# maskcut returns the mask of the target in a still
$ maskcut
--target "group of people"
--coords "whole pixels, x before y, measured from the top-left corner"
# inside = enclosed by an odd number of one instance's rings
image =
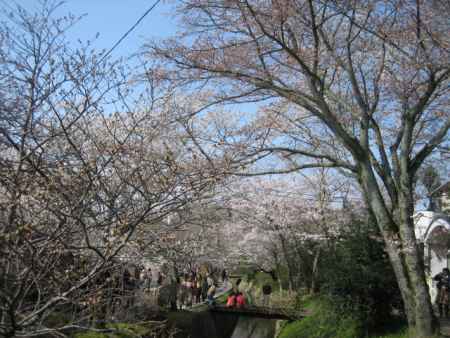
[[[166,286],[166,295],[168,299],[162,301],[168,303],[173,310],[190,307],[195,304],[205,302],[210,305],[214,305],[214,299],[218,285],[218,280],[221,278],[225,283],[228,279],[228,275],[225,269],[221,270],[215,268],[201,269],[200,266],[196,266],[185,268],[181,276],[166,276],[160,271],[154,274],[150,267],[136,266],[132,274],[128,268],[122,269],[121,278],[120,289],[123,290],[123,294],[128,296],[130,300],[129,303],[133,303],[135,291],[139,289],[145,292],[149,292],[155,290],[161,286]]]
[[[150,289],[153,285],[152,286],[153,278],[153,273],[151,268],[149,266],[148,270],[143,268],[140,272],[139,277],[139,286],[145,290],[146,290]],[[157,286],[161,286],[163,282],[164,278],[164,275],[159,271],[158,271],[156,280],[156,284]]]
[[[245,297],[242,292],[238,292],[236,293],[233,291],[232,291],[227,298],[226,308],[227,307],[232,308],[236,307],[237,308],[242,308],[246,306],[246,302]]]
[[[189,274],[185,273],[183,279],[180,283],[179,293],[180,307],[188,307],[198,303],[207,301],[212,304],[216,290],[217,284],[214,279],[212,275],[203,276],[202,274],[198,273],[193,273]]]

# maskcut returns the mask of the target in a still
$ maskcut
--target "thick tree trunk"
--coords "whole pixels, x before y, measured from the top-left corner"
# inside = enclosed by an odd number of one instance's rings
[[[407,198],[403,198],[406,194],[400,197],[398,214],[399,221],[395,222],[392,215],[389,212],[380,193],[375,177],[369,165],[361,168],[360,179],[367,203],[373,213],[380,231],[384,239],[386,250],[388,254],[401,292],[408,321],[410,327],[415,328],[416,336],[421,338],[432,337],[435,329],[435,322],[425,277],[422,261],[415,238],[410,202]]]
[[[401,188],[399,196],[399,216],[400,220],[399,224],[400,236],[403,244],[403,248],[405,263],[410,280],[410,283],[414,297],[416,331],[422,336],[431,335],[435,326],[435,320],[433,312],[427,283],[426,282],[425,271],[423,263],[423,258],[415,237],[413,215],[412,187],[409,183],[408,186]]]
[[[386,250],[388,254],[390,261],[394,271],[399,288],[401,293],[404,306],[405,313],[407,317],[408,323],[410,327],[414,327],[416,325],[415,318],[415,310],[414,299],[410,289],[411,289],[410,284],[407,273],[406,273],[402,255],[401,255],[399,246],[393,243],[388,243],[390,244],[386,244]]]

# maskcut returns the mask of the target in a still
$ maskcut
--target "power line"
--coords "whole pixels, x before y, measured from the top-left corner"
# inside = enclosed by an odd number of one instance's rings
[[[122,36],[108,51],[99,61],[98,64],[100,63],[109,56],[118,45],[135,29],[150,12],[161,2],[161,0],[157,0],[149,9],[145,11],[143,15],[139,18],[131,28],[125,33]]]
[[[122,41],[126,39],[131,32],[141,23],[144,19],[161,1],[162,0],[156,0],[151,7],[146,10],[141,16],[118,40],[94,65],[95,68],[97,66],[102,62],[119,46]],[[1,5],[2,4],[13,12],[16,10],[5,0],[0,0]],[[60,101],[64,100],[70,91],[68,91],[63,97]],[[5,14],[3,10],[3,14],[7,15]]]
[[[143,20],[162,0],[156,0],[151,7],[144,12],[139,18],[119,39],[98,61],[93,64],[93,68],[95,68],[107,58],[114,50]],[[6,15],[5,11],[5,7],[9,8],[12,13],[22,8],[17,4],[17,9],[15,9],[9,4],[8,4],[7,0],[0,0],[0,4],[3,4],[3,11],[0,11],[5,15]],[[62,96],[59,100],[60,102],[64,101],[72,90],[67,90]],[[93,71],[91,71],[81,76],[81,81],[82,81]],[[85,113],[82,113],[76,118],[79,119]],[[12,16],[6,16],[11,20],[12,20]],[[20,27],[20,22],[19,24],[13,21],[15,23]],[[72,89],[75,87],[73,85]]]

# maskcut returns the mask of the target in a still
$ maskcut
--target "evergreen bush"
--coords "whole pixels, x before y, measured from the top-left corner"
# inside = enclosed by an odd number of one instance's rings
[[[402,311],[401,295],[390,263],[384,249],[383,244],[375,228],[362,222],[354,222],[347,233],[344,233],[328,251],[322,262],[321,271],[321,292],[329,295],[338,311],[359,318],[368,331],[374,331],[387,325],[393,320],[394,309]]]

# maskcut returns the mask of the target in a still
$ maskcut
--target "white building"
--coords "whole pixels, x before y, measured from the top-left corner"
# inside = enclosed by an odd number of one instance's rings
[[[440,272],[446,267],[450,268],[450,233],[449,198],[450,182],[448,182],[432,192],[432,197],[435,201],[436,210],[430,211],[425,211],[419,212],[414,215],[415,229],[416,238],[422,245],[424,253],[424,261],[426,269],[428,283],[430,287],[430,293],[433,300],[434,300],[437,292],[436,285],[431,278]]]

